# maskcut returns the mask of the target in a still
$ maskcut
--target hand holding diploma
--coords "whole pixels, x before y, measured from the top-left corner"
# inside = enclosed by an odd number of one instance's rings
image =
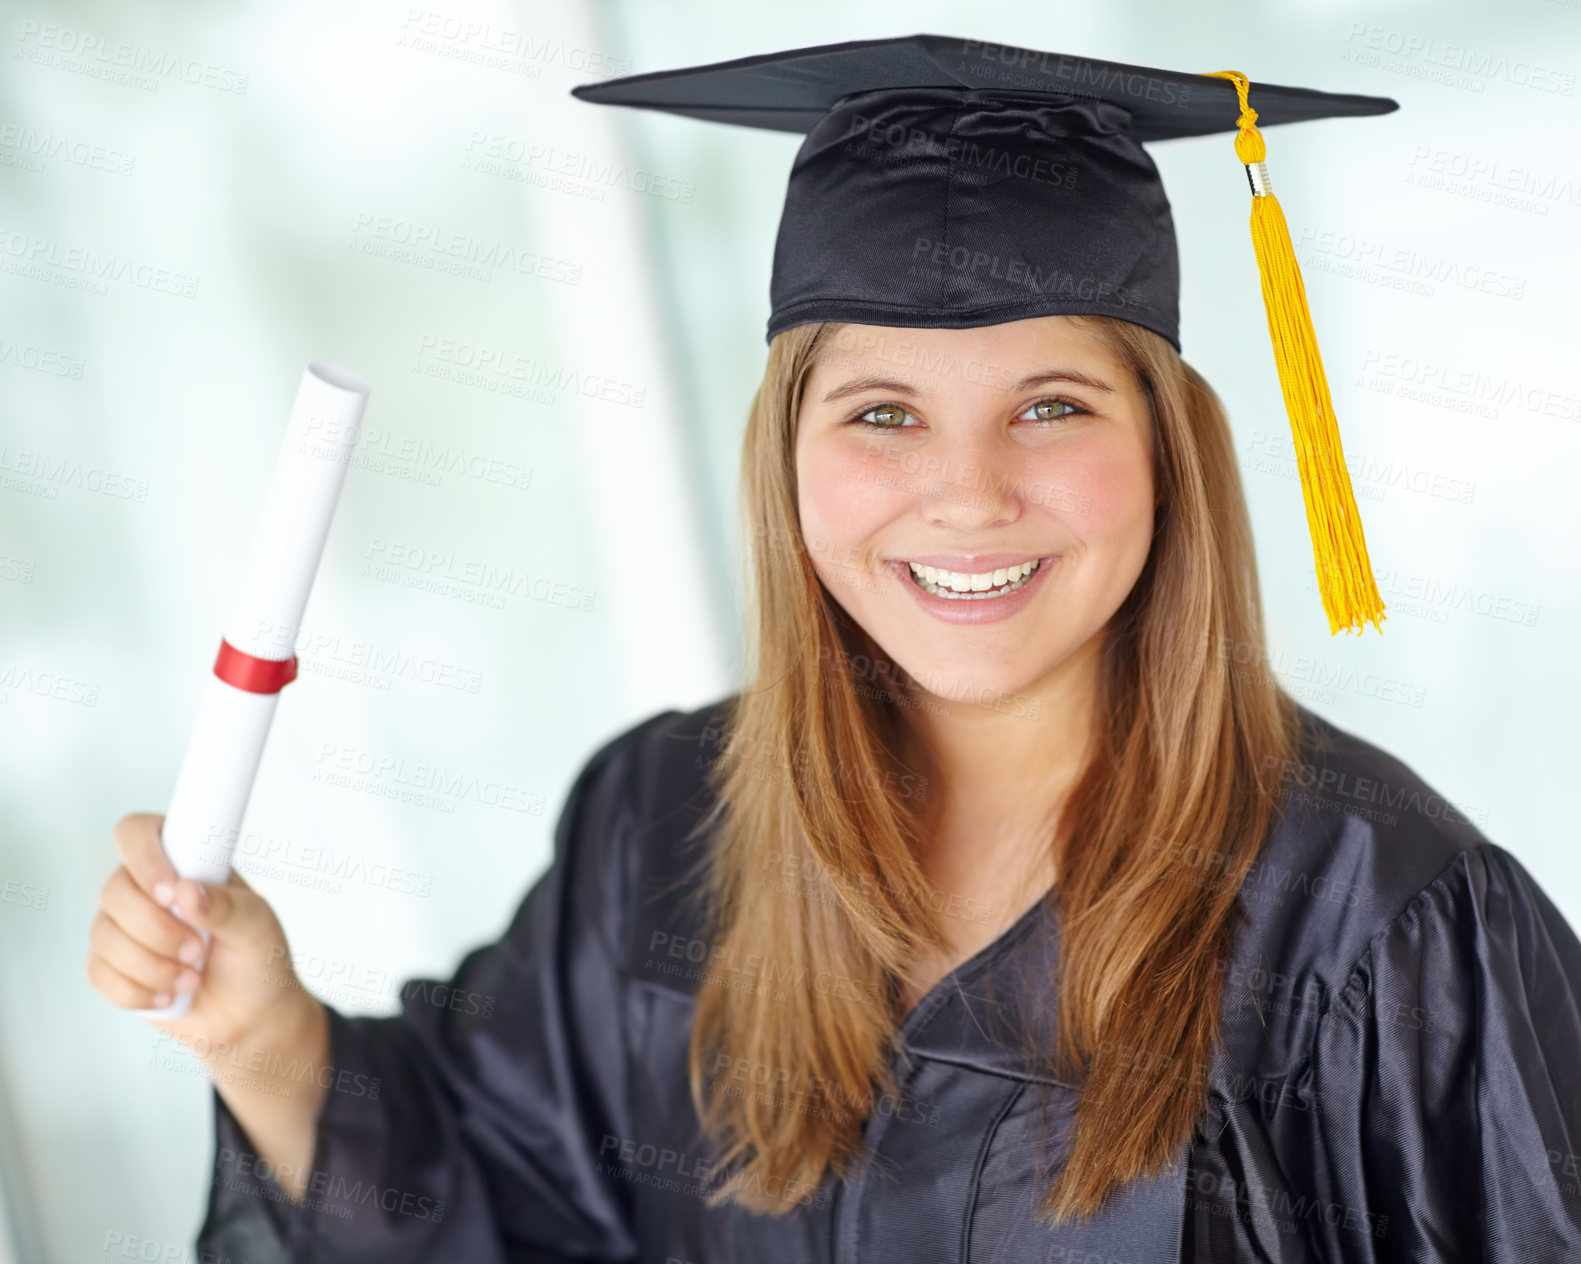
[[[327,1083],[330,1054],[327,1016],[318,1000],[302,987],[294,971],[286,938],[272,907],[233,870],[222,883],[206,883],[178,876],[160,841],[163,816],[133,812],[115,823],[114,840],[123,862],[103,885],[99,910],[91,927],[87,974],[96,991],[123,1008],[165,1007],[174,996],[191,1002],[181,1017],[154,1025],[189,1047],[288,1194],[300,1197],[312,1157],[313,1127]],[[206,950],[207,958],[201,976],[193,965]]]
[[[203,986],[202,1021],[167,1028],[184,1039],[238,1040],[283,1016],[309,1021],[317,1003],[299,987],[273,910],[230,870],[230,860],[281,688],[296,677],[294,643],[357,436],[370,387],[360,377],[332,363],[316,360],[304,370],[250,552],[165,817],[134,813],[117,824],[116,841],[125,862],[106,883],[90,934],[89,980],[106,998],[145,1017],[173,1022],[186,1016],[199,986]]]

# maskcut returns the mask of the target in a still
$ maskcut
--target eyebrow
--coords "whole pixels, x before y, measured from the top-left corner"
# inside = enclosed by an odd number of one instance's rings
[[[833,389],[823,396],[822,402],[827,403],[871,390],[886,390],[897,394],[914,395],[918,392],[915,385],[900,379],[871,375],[867,375],[853,380]],[[1050,369],[1024,378],[1011,389],[1018,392],[1049,382],[1060,381],[1069,382],[1107,393],[1113,393],[1114,388],[1105,382],[1071,369]]]

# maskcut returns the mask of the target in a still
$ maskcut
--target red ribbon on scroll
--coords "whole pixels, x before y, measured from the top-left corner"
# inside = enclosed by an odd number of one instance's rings
[[[213,669],[214,674],[220,679],[242,690],[262,694],[276,693],[296,678],[298,661],[294,652],[288,660],[271,660],[256,657],[238,649],[223,638]]]

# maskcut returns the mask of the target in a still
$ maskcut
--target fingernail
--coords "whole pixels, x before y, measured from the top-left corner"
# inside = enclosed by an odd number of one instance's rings
[[[161,992],[153,996],[152,1007],[156,1009],[162,1009],[170,1005],[172,998],[170,992]]]
[[[206,884],[198,883],[198,905],[201,910],[208,911],[210,904],[210,895]]]
[[[175,985],[175,989],[178,993],[187,994],[195,991],[200,981],[198,975],[185,970],[178,978]]]
[[[168,906],[174,900],[174,889],[170,883],[162,881],[154,886],[153,895],[157,903],[163,906]]]
[[[197,940],[187,940],[181,947],[178,953],[178,958],[185,963],[195,962],[202,952],[202,943]]]

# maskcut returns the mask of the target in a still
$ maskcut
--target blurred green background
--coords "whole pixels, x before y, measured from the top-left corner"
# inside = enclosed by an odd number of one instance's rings
[[[116,856],[109,831],[125,812],[164,811],[304,364],[334,359],[373,382],[364,428],[298,640],[302,678],[281,697],[236,864],[280,911],[306,982],[348,1012],[393,1013],[402,978],[447,973],[466,948],[498,934],[546,856],[566,788],[594,746],[656,709],[696,706],[734,689],[742,661],[736,475],[742,421],[762,370],[769,268],[783,186],[799,137],[583,105],[567,95],[577,82],[785,48],[924,31],[1191,70],[1241,69],[1260,80],[1396,97],[1398,114],[1271,130],[1270,164],[1298,249],[1389,619],[1383,637],[1330,638],[1311,578],[1311,552],[1248,239],[1246,184],[1227,135],[1155,146],[1182,240],[1184,352],[1226,399],[1242,450],[1278,675],[1305,703],[1410,763],[1531,869],[1574,924],[1581,925],[1575,815],[1581,383],[1575,361],[1581,4],[1531,0],[1508,4],[968,3],[747,5],[700,2],[263,5],[4,4],[0,80],[0,897],[0,1260],[185,1259],[203,1209],[212,1147],[208,1083],[190,1056],[94,995],[83,975],[87,927]],[[399,775],[359,792],[317,776],[344,759],[386,759],[516,788],[534,810],[518,813],[465,795],[404,803]],[[471,582],[484,568],[594,591],[586,611]],[[448,247],[497,261],[455,269]]]

